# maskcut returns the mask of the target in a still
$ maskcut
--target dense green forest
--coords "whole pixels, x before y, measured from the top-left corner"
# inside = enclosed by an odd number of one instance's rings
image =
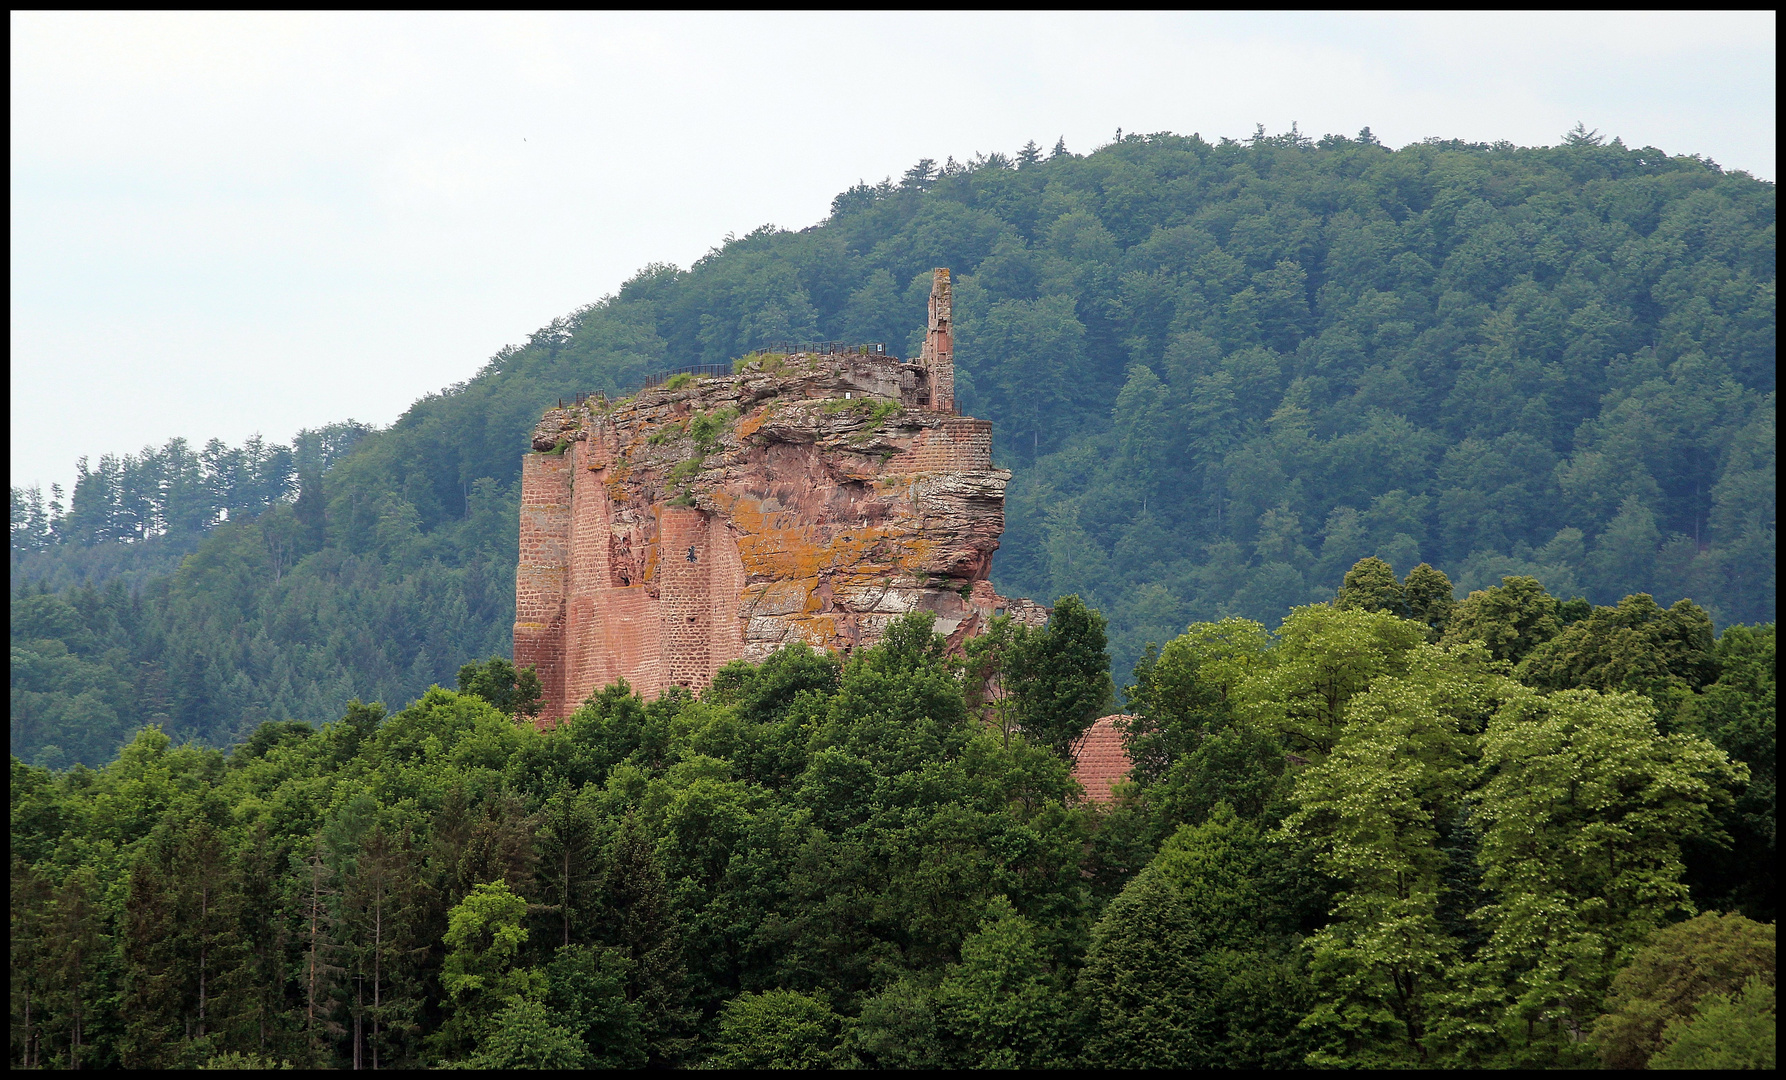
[[[955,268],[958,390],[965,408],[996,423],[995,454],[1015,472],[994,580],[1007,595],[1080,595],[1109,615],[1115,672],[1194,621],[1236,616],[1274,623],[1289,607],[1328,595],[1359,556],[1442,567],[1466,594],[1510,575],[1534,576],[1555,594],[1609,604],[1632,592],[1697,600],[1720,626],[1774,618],[1774,186],[1699,158],[1626,147],[1580,130],[1550,149],[1433,140],[1390,151],[1365,131],[1355,138],[1125,136],[1087,155],[1037,150],[915,166],[901,179],[844,191],[823,223],[796,233],[769,227],[727,241],[686,270],[657,265],[494,357],[475,378],[423,398],[385,431],[344,424],[305,434],[290,448],[169,445],[99,460],[69,493],[12,492],[12,596],[50,592],[61,602],[13,609],[12,749],[32,762],[101,764],[144,721],[220,747],[245,739],[262,721],[338,717],[349,699],[410,702],[468,658],[508,649],[520,458],[541,407],[581,390],[625,391],[650,371],[731,358],[768,341],[822,338],[878,341],[915,355],[930,267]]]
[[[102,769],[11,766],[13,1067],[585,1067],[642,1065],[944,1067],[1772,1066],[1774,1062],[1774,626],[1713,628],[1700,607],[1633,594],[1611,608],[1559,600],[1520,576],[1454,603],[1445,575],[1422,563],[1402,579],[1366,558],[1327,603],[1295,607],[1275,630],[1239,617],[1195,624],[1136,666],[1124,736],[1136,774],[1107,806],[1079,800],[1064,750],[1110,700],[1103,618],[1069,596],[1042,632],[1000,625],[955,659],[920,614],[846,661],[792,646],[758,666],[732,663],[697,700],[677,689],[652,703],[611,685],[555,730],[536,731],[506,659],[464,666],[456,692],[435,688],[396,714],[355,702],[328,725],[268,721],[227,754],[146,727]]]

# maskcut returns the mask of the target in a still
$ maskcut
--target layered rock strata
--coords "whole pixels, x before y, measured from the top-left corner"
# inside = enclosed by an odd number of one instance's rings
[[[734,376],[673,382],[612,404],[601,399],[545,412],[524,462],[514,662],[535,667],[545,688],[544,720],[559,718],[618,677],[650,697],[673,685],[703,689],[720,666],[736,658],[757,661],[794,640],[843,653],[878,641],[889,623],[909,611],[928,610],[954,648],[1003,614],[1040,626],[1048,611],[1030,601],[999,598],[987,578],[1003,527],[1003,495],[1011,473],[991,466],[991,423],[931,407],[935,367],[882,357],[799,354],[755,359]]]

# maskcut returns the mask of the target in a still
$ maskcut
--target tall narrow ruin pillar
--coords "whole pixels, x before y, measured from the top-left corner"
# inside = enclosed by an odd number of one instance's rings
[[[517,667],[533,666],[543,685],[542,717],[554,717],[566,714],[564,649],[565,603],[570,574],[571,552],[571,465],[566,454],[528,454],[523,458],[518,565],[516,583],[516,619],[514,627],[514,661]]]
[[[929,299],[928,327],[920,360],[929,373],[931,392],[931,407],[937,411],[953,412],[955,408],[952,332],[952,304],[949,268],[936,268],[933,275],[933,284]]]

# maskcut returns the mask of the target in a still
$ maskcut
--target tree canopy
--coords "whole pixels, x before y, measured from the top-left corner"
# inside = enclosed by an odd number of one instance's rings
[[[617,682],[548,730],[491,700],[516,684],[504,662],[466,664],[464,690],[433,688],[399,711],[357,703],[323,727],[269,721],[227,754],[144,726],[108,765],[50,770],[11,759],[13,1065],[565,1068],[665,1066],[978,1068],[1049,1067],[1547,1066],[1771,1061],[1773,960],[1773,793],[1771,625],[1671,645],[1712,680],[1602,685],[1598,666],[1538,670],[1421,620],[1327,602],[1297,607],[1272,630],[1245,619],[1193,625],[1136,666],[1122,735],[1137,768],[1108,804],[1085,800],[1060,737],[1098,697],[1061,698],[1059,663],[1096,673],[1098,612],[1082,607],[1055,636],[992,635],[1016,646],[953,658],[923,613],[843,661],[792,645],[758,665],[735,662],[700,696],[677,690],[648,703]],[[1640,633],[1603,646],[1614,668],[1657,647]],[[1649,601],[1635,596],[1571,625],[1614,625]],[[1360,580],[1411,588],[1362,563]],[[1704,613],[1677,606],[1675,623],[1697,627]],[[1732,837],[1757,850],[1732,861]]]
[[[852,186],[817,226],[795,231],[767,226],[727,240],[686,269],[653,263],[609,294],[500,351],[471,379],[424,396],[386,430],[346,423],[303,433],[290,446],[171,443],[85,466],[73,493],[13,491],[13,591],[49,589],[75,612],[15,629],[13,750],[46,764],[105,761],[141,721],[226,746],[267,720],[339,716],[349,699],[412,700],[470,658],[505,651],[512,617],[518,463],[541,407],[580,391],[624,392],[654,370],[728,360],[772,340],[848,338],[915,355],[932,266],[955,270],[957,390],[963,408],[994,421],[997,461],[1015,471],[995,576],[1006,595],[1076,596],[1103,612],[1118,673],[1189,623],[1234,616],[1272,624],[1290,607],[1329,597],[1358,558],[1374,555],[1401,575],[1426,562],[1468,593],[1529,576],[1557,596],[1608,605],[1629,594],[1696,601],[1718,624],[1767,622],[1774,614],[1774,186],[1696,158],[1582,136],[1546,148],[1431,140],[1392,151],[1371,137],[1257,134],[1248,140],[1129,134],[1094,150],[921,162],[900,179]]]

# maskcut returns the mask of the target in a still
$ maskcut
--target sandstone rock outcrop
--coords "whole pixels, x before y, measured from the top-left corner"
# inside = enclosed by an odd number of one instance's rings
[[[545,688],[544,721],[560,717],[617,677],[650,697],[675,684],[699,690],[731,659],[761,660],[785,643],[800,641],[839,652],[874,644],[891,621],[910,611],[928,610],[954,647],[1004,613],[1036,626],[1047,619],[1046,608],[996,596],[987,577],[1003,528],[1003,495],[1010,473],[992,466],[990,422],[953,415],[952,381],[928,347],[923,361],[912,365],[884,355],[768,354],[749,360],[732,376],[675,379],[613,404],[599,397],[544,413],[524,461],[514,662],[535,667]],[[946,271],[938,274],[945,348],[948,310]],[[932,340],[937,340],[938,305],[932,300]],[[933,392],[949,395],[933,408]]]

